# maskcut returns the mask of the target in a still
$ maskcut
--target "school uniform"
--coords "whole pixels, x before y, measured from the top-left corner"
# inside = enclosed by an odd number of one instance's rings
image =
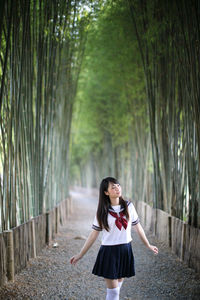
[[[110,279],[118,279],[126,277],[130,277],[135,275],[134,257],[133,255],[131,243],[132,239],[131,234],[131,227],[139,223],[139,219],[136,211],[134,205],[130,201],[126,201],[127,203],[129,215],[129,222],[123,214],[123,209],[120,205],[116,206],[109,206],[108,219],[109,231],[104,230],[101,229],[97,220],[96,215],[92,227],[96,231],[102,231],[102,240],[100,249],[98,253],[97,257],[92,273],[95,275]]]

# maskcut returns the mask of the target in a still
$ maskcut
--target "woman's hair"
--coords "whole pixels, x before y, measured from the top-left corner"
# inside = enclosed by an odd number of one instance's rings
[[[108,218],[108,213],[109,207],[111,204],[109,196],[104,193],[108,190],[109,183],[119,184],[118,180],[112,177],[108,177],[103,179],[100,185],[99,196],[99,201],[97,211],[97,218],[100,228],[109,231]],[[129,216],[127,204],[125,200],[121,197],[119,197],[119,203],[124,209],[124,213],[127,219],[128,220],[129,220]]]

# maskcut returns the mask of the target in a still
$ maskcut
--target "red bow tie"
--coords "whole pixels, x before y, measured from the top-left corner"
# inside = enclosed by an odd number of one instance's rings
[[[126,215],[122,212],[120,212],[120,216],[118,216],[118,214],[114,212],[110,211],[109,212],[112,216],[116,218],[115,223],[119,230],[121,230],[122,226],[126,229],[128,225],[128,223],[126,219],[122,217]]]

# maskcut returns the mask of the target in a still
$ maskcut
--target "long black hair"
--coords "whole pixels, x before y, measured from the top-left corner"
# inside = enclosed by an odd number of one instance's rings
[[[109,207],[111,204],[109,196],[104,193],[108,190],[109,183],[120,184],[118,180],[112,177],[108,177],[103,179],[100,185],[99,194],[99,201],[97,211],[97,218],[100,228],[109,231],[108,218],[108,213]],[[129,216],[127,204],[125,200],[121,197],[119,197],[119,203],[124,209],[124,213],[127,219],[128,220],[129,220]]]

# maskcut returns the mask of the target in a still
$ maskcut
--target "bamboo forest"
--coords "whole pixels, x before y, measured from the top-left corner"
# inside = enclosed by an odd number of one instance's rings
[[[108,175],[116,176],[124,186],[126,195],[137,200],[142,200],[183,220],[196,227],[200,226],[200,93],[199,85],[200,79],[200,13],[199,0],[159,1],[106,1],[50,0],[46,1],[32,0],[4,1],[0,5],[0,54],[1,58],[0,71],[0,106],[1,110],[0,161],[1,186],[0,197],[1,208],[0,225],[1,230],[9,229],[51,208],[67,196],[70,184],[97,187],[102,177]]]
[[[200,89],[200,0],[0,0],[0,299],[30,299],[59,300],[94,299],[160,300],[199,299],[200,291]],[[95,275],[102,276],[98,281]]]

